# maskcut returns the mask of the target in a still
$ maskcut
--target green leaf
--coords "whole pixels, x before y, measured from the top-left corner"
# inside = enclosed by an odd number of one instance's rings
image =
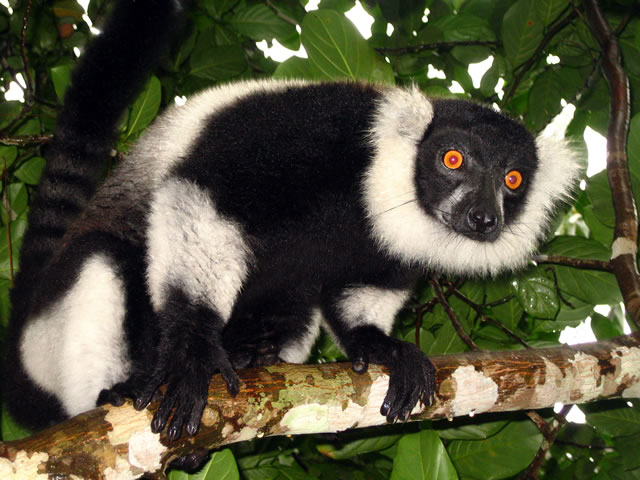
[[[554,318],[558,311],[559,307],[559,301],[554,282],[554,280],[545,275],[540,269],[536,269],[519,276],[516,280],[516,286],[515,293],[516,297],[526,312],[531,315],[537,318],[545,318],[549,319]]]
[[[24,183],[10,183],[7,188],[7,196],[2,198],[0,210],[2,216],[1,221],[6,224],[7,214],[6,203],[7,199],[10,213],[10,219],[13,221],[25,211],[28,205],[28,194],[27,189]]]
[[[545,26],[551,24],[569,4],[569,0],[536,0],[535,3],[536,12],[538,16],[543,22]]]
[[[20,113],[22,109],[22,104],[18,101],[4,101],[0,102],[0,128],[4,128],[10,124]]]
[[[562,109],[561,103],[563,90],[563,84],[556,70],[550,69],[537,77],[529,94],[528,103],[527,125],[534,131],[541,131]]]
[[[191,72],[195,76],[207,79],[219,81],[229,79],[233,77],[238,76],[247,70],[248,66],[244,50],[241,45],[236,44],[219,47],[214,47],[199,39],[190,58]]]
[[[362,37],[350,21],[340,14],[331,10],[320,10],[310,12],[304,17],[301,36],[303,44],[308,54],[310,62],[323,78],[333,79],[344,78],[367,80],[374,76],[376,69],[382,70],[376,76],[388,77],[391,70],[391,66],[382,60],[382,64],[376,54]]]
[[[542,39],[544,26],[537,14],[534,0],[518,0],[506,13],[503,20],[502,29],[502,38],[507,58],[510,60],[512,67],[516,67],[520,65],[532,56]]]
[[[41,157],[32,157],[21,165],[14,173],[15,177],[24,182],[31,185],[36,185],[38,184],[43,170],[46,163],[45,159]]]
[[[316,73],[308,59],[295,56],[293,56],[278,65],[273,75],[274,78],[308,79],[312,79],[316,78]]]
[[[276,15],[274,11],[261,2],[245,10],[241,11],[230,20],[230,24],[234,26],[241,34],[245,35],[255,41],[277,39],[286,39],[297,33],[294,25],[288,23]]]
[[[152,75],[144,90],[138,97],[131,108],[131,112],[129,117],[125,139],[142,130],[155,118],[159,108],[162,94],[160,80],[156,77]]]
[[[355,456],[367,453],[380,451],[388,448],[395,444],[403,435],[381,435],[378,436],[360,439],[349,442],[338,449],[332,444],[321,444],[316,447],[318,451],[334,460],[342,460],[351,458]]]
[[[1,440],[7,442],[29,437],[33,432],[17,424],[9,414],[7,408],[3,405],[1,409],[0,424]]]
[[[595,312],[591,314],[591,329],[598,340],[603,340],[623,335],[624,332],[622,324],[614,318],[609,318]]]
[[[509,423],[505,420],[479,422],[474,418],[474,423],[460,426],[441,429],[436,430],[440,438],[448,440],[481,440],[486,439],[496,434]],[[468,421],[467,419],[455,420],[453,421]],[[445,422],[439,422],[435,425],[440,425]]]
[[[234,455],[229,448],[212,454],[210,461],[200,470],[196,473],[190,475],[181,471],[172,470],[168,475],[169,480],[239,480],[240,476]]]
[[[438,329],[435,335],[435,341],[430,346],[427,352],[427,355],[442,355],[450,353],[456,353],[465,351],[467,347],[457,334],[453,326],[447,317],[442,327]]]
[[[587,423],[594,426],[598,431],[614,437],[632,435],[640,433],[640,408],[627,406],[626,402],[620,400],[616,401],[603,402],[595,404],[580,405],[580,409],[585,413]]]
[[[430,22],[430,27],[438,28],[443,34],[444,41],[471,41],[475,40],[490,41],[495,41],[495,36],[493,32],[489,27],[487,18],[461,14],[458,15],[442,17],[434,22]]]
[[[394,462],[391,480],[454,479],[459,478],[437,433],[432,430],[423,430],[417,433],[404,435],[400,440]]]
[[[496,434],[485,440],[477,440],[473,441],[461,440],[452,441],[448,447],[449,455],[459,474],[464,478],[491,480],[511,477],[526,468],[535,456],[542,442],[542,436],[535,424],[529,420],[511,422]]]
[[[18,149],[14,146],[6,146],[0,145],[0,169],[9,168],[7,167],[11,166],[17,157]]]
[[[207,0],[202,2],[206,11],[214,18],[219,18],[225,13],[233,8],[238,2],[238,0]]]
[[[71,74],[73,69],[73,65],[69,63],[55,66],[50,68],[50,73],[56,95],[61,102],[64,98],[64,95],[67,89],[71,84]]]
[[[606,171],[602,171],[588,178],[587,183],[586,194],[592,205],[592,211],[596,218],[604,225],[611,227],[615,227],[615,215],[611,193]]]
[[[555,270],[559,288],[563,291],[583,301],[593,305],[600,304],[615,304],[623,301],[615,278],[612,273],[556,265],[551,268]],[[596,241],[580,237],[574,237],[558,236],[544,249],[544,253],[576,258],[604,260],[608,260],[610,256],[610,250]]]

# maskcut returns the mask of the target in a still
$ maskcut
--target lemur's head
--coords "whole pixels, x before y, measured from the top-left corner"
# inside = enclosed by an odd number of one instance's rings
[[[461,100],[429,100],[415,89],[407,91],[391,90],[383,93],[371,136],[375,155],[365,179],[364,196],[374,235],[384,250],[405,261],[419,263],[432,270],[465,275],[491,275],[523,266],[546,234],[556,205],[568,197],[578,178],[580,168],[575,156],[563,140],[546,136],[533,137],[522,125],[491,109]]]

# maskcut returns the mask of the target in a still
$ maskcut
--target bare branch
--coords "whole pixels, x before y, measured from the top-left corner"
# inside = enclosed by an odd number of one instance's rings
[[[145,471],[160,473],[172,459],[198,448],[211,449],[257,437],[309,433],[333,432],[384,424],[386,420],[379,411],[388,387],[388,374],[383,368],[373,365],[362,376],[353,372],[349,363],[313,365],[282,365],[239,371],[244,386],[235,398],[230,398],[220,375],[215,375],[210,386],[208,403],[198,435],[170,442],[165,435],[153,434],[149,427],[156,403],[149,410],[135,411],[129,402],[121,407],[104,406],[85,413],[27,439],[0,444],[0,479],[13,480],[35,472],[52,476],[77,475],[84,478],[117,478],[122,480],[137,477]],[[410,420],[437,419],[491,412],[546,408],[557,403],[581,403],[613,397],[637,397],[640,393],[640,333],[597,343],[542,349],[499,352],[479,352],[431,357],[437,369],[437,384],[434,402],[429,408],[416,407]]]
[[[621,64],[621,55],[617,39],[602,12],[598,0],[587,0],[584,4],[588,24],[594,36],[601,46],[603,53],[602,63],[603,71],[609,84],[611,99],[611,115],[607,136],[607,174],[612,193],[616,221],[612,251],[612,267],[623,297],[627,313],[636,326],[640,328],[640,275],[637,269],[637,240],[638,222],[635,201],[632,192],[626,152],[630,113],[630,102],[628,78]]]
[[[44,144],[50,141],[54,137],[50,134],[45,134],[43,135],[14,136],[0,136],[0,144],[11,146],[15,146],[24,147],[28,145],[35,144]]]
[[[532,260],[537,263],[554,264],[572,267],[576,268],[612,272],[613,270],[612,262],[592,259],[581,259],[556,255],[537,255]]]

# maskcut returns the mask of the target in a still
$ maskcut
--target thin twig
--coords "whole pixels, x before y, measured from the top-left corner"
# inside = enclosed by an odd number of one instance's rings
[[[416,346],[420,347],[420,334],[422,323],[422,319],[424,315],[433,309],[438,302],[437,296],[427,302],[415,308],[416,318],[415,338],[415,342]],[[460,288],[465,281],[459,278],[456,283],[449,286],[447,290],[444,295],[447,300],[453,293],[454,289]]]
[[[548,453],[555,441],[559,432],[566,423],[566,417],[573,405],[564,405],[559,413],[555,415],[554,419],[550,425],[538,414],[532,410],[526,413],[536,424],[543,434],[544,438],[542,443],[535,457],[525,472],[520,477],[521,480],[536,480],[538,477],[538,472]]]
[[[553,264],[583,269],[604,271],[608,272],[612,272],[613,267],[611,261],[606,261],[591,259],[583,259],[568,257],[557,255],[538,255],[533,258],[534,263]]]
[[[53,135],[49,134],[44,134],[42,135],[11,136],[0,136],[0,143],[6,145],[11,146],[15,146],[24,147],[28,145],[39,144],[44,144],[48,142],[52,139]]]
[[[522,345],[526,348],[532,348],[519,336],[514,332],[500,322],[490,317],[486,316],[482,310],[482,306],[479,305],[469,299],[457,289],[452,293],[458,298],[472,308],[480,317],[482,322],[488,323],[500,329],[510,337]]]
[[[384,54],[395,54],[418,53],[425,50],[438,50],[446,48],[451,48],[459,46],[481,46],[496,47],[500,44],[495,41],[483,41],[480,40],[476,41],[460,41],[436,42],[404,47],[382,47],[374,49],[378,52]]]
[[[294,19],[284,14],[275,6],[274,6],[270,0],[265,0],[265,2],[266,6],[270,8],[276,15],[279,18],[288,23],[295,26],[299,26],[299,23]]]
[[[478,352],[479,348],[464,330],[464,329],[445,297],[437,279],[429,279],[438,300],[447,314],[457,334],[470,349]]]

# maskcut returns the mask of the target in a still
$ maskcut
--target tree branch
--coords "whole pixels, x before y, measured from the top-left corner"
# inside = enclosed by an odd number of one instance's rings
[[[604,261],[592,259],[583,259],[554,255],[537,255],[532,260],[537,263],[554,264],[567,266],[576,268],[612,272],[613,267],[610,261]]]
[[[348,363],[314,365],[281,365],[240,371],[244,386],[235,398],[230,398],[220,375],[215,375],[210,386],[208,404],[203,415],[200,431],[194,438],[186,436],[175,442],[150,431],[150,421],[157,404],[152,405],[149,410],[135,411],[129,402],[122,407],[104,406],[85,413],[27,439],[0,444],[0,478],[14,480],[35,473],[64,476],[72,474],[87,478],[124,480],[138,477],[144,472],[161,472],[172,459],[198,448],[215,448],[257,437],[281,435],[332,432],[385,424],[387,420],[378,412],[388,387],[387,371],[373,364],[365,375],[354,374]],[[558,403],[580,403],[614,397],[636,397],[640,395],[640,333],[597,343],[543,349],[497,352],[479,352],[431,357],[437,369],[437,385],[434,403],[426,409],[417,406],[409,421],[447,418],[489,412],[544,408]]]
[[[436,42],[404,47],[383,47],[375,48],[376,51],[382,54],[393,54],[398,55],[410,53],[418,53],[427,50],[437,50],[445,48],[451,48],[459,46],[481,46],[494,47],[498,46],[498,42],[494,41],[468,40],[470,41],[460,41]]]
[[[637,240],[638,222],[635,201],[632,192],[626,152],[630,112],[629,82],[621,63],[620,49],[617,40],[601,10],[597,0],[587,0],[584,4],[588,24],[594,36],[601,46],[603,52],[602,65],[604,74],[609,84],[611,99],[611,115],[607,135],[607,174],[612,193],[616,221],[611,261],[614,272],[624,300],[626,310],[636,327],[640,328],[640,276],[637,269]]]

